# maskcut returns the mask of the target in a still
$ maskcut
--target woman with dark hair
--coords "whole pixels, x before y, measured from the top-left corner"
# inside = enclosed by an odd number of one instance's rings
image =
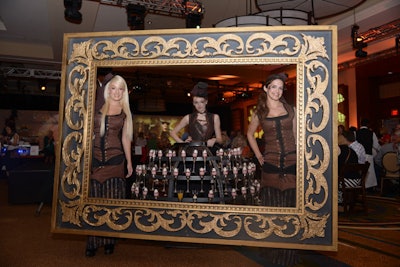
[[[208,96],[207,92],[208,84],[203,82],[198,82],[194,87],[191,92],[193,99],[193,105],[195,109],[193,113],[185,115],[182,119],[170,133],[171,136],[176,142],[181,143],[202,142],[208,147],[213,147],[217,143],[222,143],[222,136],[220,126],[220,118],[218,114],[209,113],[206,108],[208,101]],[[184,142],[178,135],[180,130],[187,126],[188,132],[188,137]]]
[[[94,130],[92,170],[90,176],[89,197],[121,199],[126,198],[126,179],[132,175],[133,170],[131,156],[131,147],[133,128],[132,117],[130,109],[127,85],[124,79],[120,76],[116,75],[106,85],[104,91],[104,104],[100,110],[95,115]],[[113,254],[116,239],[109,237],[89,236],[86,249],[86,256],[91,257],[95,255],[98,248],[104,245],[104,250],[105,254]]]
[[[282,96],[285,88],[285,82],[287,77],[283,74],[274,74],[268,77],[257,102],[256,110],[251,119],[248,129],[247,136],[249,144],[262,168],[261,185],[261,205],[277,207],[296,207],[296,158],[296,112],[294,108],[286,102]],[[277,249],[268,251],[268,256],[275,263],[287,266],[293,265],[295,261],[294,250]],[[261,153],[254,135],[260,124],[264,132],[263,136],[264,150],[264,154]]]
[[[7,125],[6,126],[4,132],[5,144],[14,147],[18,146],[20,139],[18,134],[15,129],[15,127],[11,124]]]

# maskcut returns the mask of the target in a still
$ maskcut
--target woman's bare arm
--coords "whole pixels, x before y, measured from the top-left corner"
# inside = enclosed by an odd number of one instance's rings
[[[263,155],[261,153],[256,140],[254,136],[254,134],[257,129],[259,125],[259,121],[258,117],[254,112],[251,119],[251,121],[248,128],[247,135],[248,142],[254,153],[260,164],[263,165],[264,163]]]
[[[126,123],[124,123],[122,137],[122,143],[127,163],[127,174],[126,176],[127,178],[131,176],[133,172],[133,169],[131,155],[131,141],[127,134],[127,127]]]

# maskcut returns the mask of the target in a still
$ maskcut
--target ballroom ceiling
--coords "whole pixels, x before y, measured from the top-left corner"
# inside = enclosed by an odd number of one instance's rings
[[[69,22],[64,19],[64,1],[44,0],[27,1],[23,0],[1,0],[0,5],[0,67],[4,72],[0,80],[1,85],[0,94],[5,90],[9,93],[33,93],[44,94],[38,91],[31,81],[37,80],[32,73],[36,69],[49,71],[55,77],[48,82],[55,86],[45,93],[53,95],[59,94],[59,87],[58,82],[61,66],[63,33],[115,31],[126,31],[130,29],[127,23],[126,4],[139,1],[131,0],[110,1],[104,0],[93,1],[83,0],[81,11],[83,21],[79,24]],[[282,8],[287,9],[297,9],[314,13],[314,23],[321,25],[338,25],[338,63],[342,64],[356,60],[350,39],[351,26],[356,23],[360,28],[359,32],[362,33],[400,19],[400,0],[342,0],[338,1],[318,0],[279,1],[259,0],[200,0],[204,13],[201,24],[202,28],[214,27],[217,23],[232,17],[259,14],[269,10]],[[210,81],[210,86],[222,90],[232,87],[245,88],[252,84],[256,84],[263,80],[266,74],[274,69],[286,70],[283,66],[264,66],[254,69],[254,65],[238,71],[232,68],[227,70],[220,67],[190,68],[182,68],[123,69],[119,70],[127,76],[140,80],[144,83],[154,80],[161,84],[159,92],[163,97],[172,99],[176,101],[186,101],[183,94],[192,87],[195,81],[209,79],[209,77],[228,73],[237,77],[218,82]],[[160,15],[155,12],[148,12],[145,18],[144,30],[185,28],[185,19],[177,16]],[[393,30],[389,35],[370,41],[366,49],[369,55],[373,55],[394,47]],[[26,70],[23,78],[8,75],[3,70],[10,67]],[[166,1],[148,0],[141,2],[154,3]],[[113,2],[121,4],[113,6]],[[182,2],[172,0],[167,2]]]

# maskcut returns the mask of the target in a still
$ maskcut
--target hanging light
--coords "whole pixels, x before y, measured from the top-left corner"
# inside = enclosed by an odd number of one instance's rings
[[[367,57],[368,53],[362,49],[368,46],[368,44],[364,42],[364,40],[358,33],[359,27],[357,24],[353,24],[351,30],[351,34],[353,49],[356,49],[355,56],[359,58]]]
[[[200,28],[203,15],[199,13],[188,13],[186,17],[186,28]]]
[[[65,9],[64,13],[65,19],[66,20],[72,23],[79,24],[82,22],[82,15],[79,11],[81,8],[82,4],[82,0],[64,0],[64,5]]]
[[[144,24],[146,13],[146,7],[141,5],[135,4],[128,4],[126,8],[128,25],[129,26],[131,30],[144,30]]]

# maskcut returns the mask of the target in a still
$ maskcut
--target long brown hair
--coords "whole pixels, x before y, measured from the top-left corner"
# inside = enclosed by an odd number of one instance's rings
[[[282,81],[284,86],[284,91],[286,88],[285,84],[287,77],[285,74],[281,73],[277,74],[273,74],[271,75],[267,78],[265,83],[262,88],[262,91],[259,96],[256,108],[256,113],[259,119],[260,120],[261,120],[267,116],[269,112],[269,109],[267,105],[267,98],[268,98],[267,94],[264,90],[264,86],[267,87],[273,81],[278,79]],[[281,102],[286,103],[286,101],[283,96],[280,99]]]

